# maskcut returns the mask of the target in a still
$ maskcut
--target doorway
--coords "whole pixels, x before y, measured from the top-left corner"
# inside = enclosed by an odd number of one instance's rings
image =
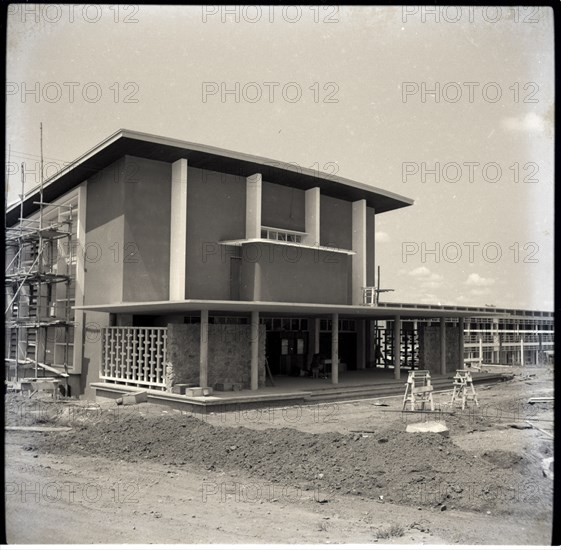
[[[266,337],[266,354],[269,366],[273,375],[300,376],[300,371],[305,370],[306,366],[308,342],[308,336],[306,332],[278,331],[269,331]]]

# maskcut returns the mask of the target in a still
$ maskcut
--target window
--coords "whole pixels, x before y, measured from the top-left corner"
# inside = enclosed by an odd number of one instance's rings
[[[295,318],[265,318],[261,320],[265,324],[267,331],[294,331],[292,332],[307,331],[308,329],[308,323],[307,319]]]
[[[286,230],[262,226],[261,233],[261,238],[270,240],[274,240],[283,242],[300,243],[302,242],[302,238],[305,233],[296,231]]]

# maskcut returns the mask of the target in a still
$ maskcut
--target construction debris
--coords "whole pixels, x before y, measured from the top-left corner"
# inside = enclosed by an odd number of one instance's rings
[[[52,396],[53,400],[57,400],[58,396],[58,388],[60,381],[55,378],[31,378],[21,380],[20,388],[22,392],[29,391],[29,398],[39,391],[44,391],[50,393]]]
[[[172,388],[172,393],[176,394],[185,395],[187,389],[197,387],[196,384],[174,384]]]
[[[449,430],[445,424],[439,422],[429,421],[430,422],[425,422],[410,424],[406,426],[406,432],[411,433],[438,433],[442,435],[449,435]]]
[[[127,394],[120,398],[116,399],[116,405],[128,405],[140,403],[147,402],[148,398],[147,391],[141,391]]]
[[[528,424],[513,423],[512,424],[508,424],[508,427],[520,430],[530,429],[533,427],[526,425]]]
[[[554,476],[554,472],[553,467],[554,458],[553,457],[549,457],[542,460],[542,472],[544,476],[552,480],[553,480]]]
[[[233,391],[233,383],[225,382],[221,383],[216,383],[213,388],[217,391]]]
[[[71,427],[64,427],[42,426],[6,426],[5,429],[7,431],[21,431],[44,432],[61,432],[68,431],[72,429]]]
[[[530,404],[542,402],[547,402],[554,401],[554,397],[533,397],[529,399],[528,400],[529,405]]]
[[[190,387],[185,390],[185,395],[188,397],[204,397],[213,395],[213,389],[210,387]]]

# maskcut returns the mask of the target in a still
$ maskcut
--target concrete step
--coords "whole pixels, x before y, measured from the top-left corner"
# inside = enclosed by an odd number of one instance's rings
[[[401,381],[390,382],[366,386],[346,386],[340,387],[320,388],[311,390],[311,395],[306,399],[309,401],[331,401],[360,398],[399,396],[402,397],[404,393],[406,381]],[[503,374],[484,374],[473,379],[474,385],[485,383],[490,384],[497,383],[506,379]],[[435,379],[431,382],[435,391],[446,390],[452,390],[453,386],[453,378]]]

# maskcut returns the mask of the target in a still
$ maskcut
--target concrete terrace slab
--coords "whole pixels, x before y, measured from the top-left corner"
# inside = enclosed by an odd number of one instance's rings
[[[393,379],[393,371],[378,370],[381,372],[363,371],[342,372],[339,384],[332,384],[330,380],[290,377],[275,377],[275,386],[268,386],[253,390],[218,392],[206,397],[191,397],[158,390],[147,390],[149,403],[172,405],[178,409],[192,411],[203,411],[224,410],[230,408],[259,408],[265,406],[284,406],[314,402],[381,397],[402,396],[406,382],[406,375],[399,380]],[[100,382],[91,384],[98,398],[116,399],[126,393],[138,391],[139,387]],[[434,390],[451,390],[453,383],[453,373],[445,375],[432,375]],[[473,373],[473,383],[494,383],[504,380],[504,374]]]

